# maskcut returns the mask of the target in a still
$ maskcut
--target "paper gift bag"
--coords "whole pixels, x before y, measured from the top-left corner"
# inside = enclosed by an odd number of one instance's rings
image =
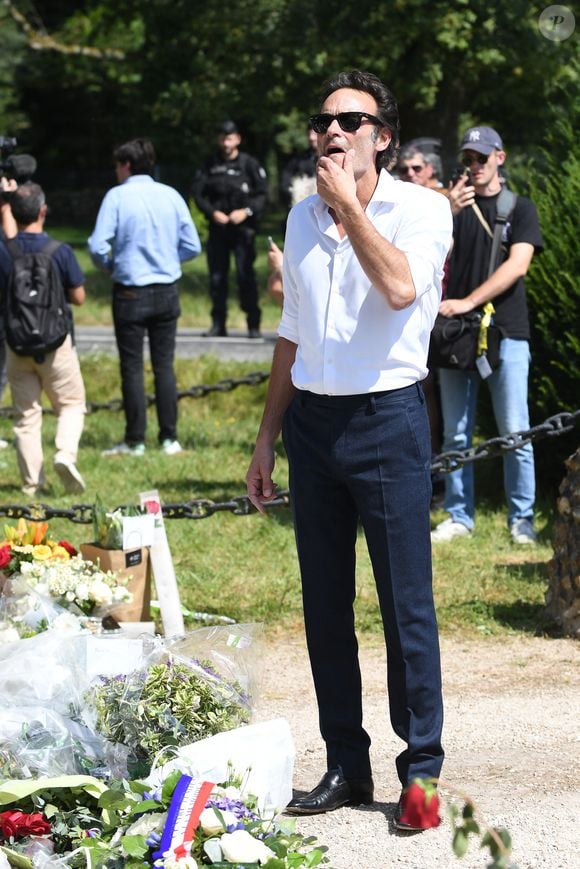
[[[150,617],[151,585],[151,574],[148,548],[144,547],[133,550],[113,550],[103,548],[91,543],[80,545],[81,554],[84,560],[99,564],[101,569],[105,571],[110,570],[116,572],[120,578],[130,577],[126,587],[133,594],[132,602],[118,604],[110,610],[110,614],[118,621],[134,622],[141,621],[148,621]]]

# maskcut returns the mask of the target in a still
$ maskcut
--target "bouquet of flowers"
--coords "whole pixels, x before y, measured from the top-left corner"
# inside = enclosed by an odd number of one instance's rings
[[[23,836],[27,826],[38,829],[37,835],[46,837],[56,853],[66,855],[66,865],[73,867],[89,865],[95,869],[110,869],[154,866],[166,869],[201,869],[205,866],[228,867],[239,869],[307,869],[328,863],[325,846],[317,846],[314,838],[307,838],[295,833],[295,820],[259,815],[255,796],[243,794],[240,778],[231,779],[217,786],[207,782],[196,782],[176,771],[161,786],[152,792],[150,785],[137,781],[113,780],[106,786],[87,777],[85,790],[79,792],[79,776],[75,777],[76,798],[71,791],[43,790],[41,780],[32,796],[19,802],[17,810]],[[178,847],[166,846],[176,827],[174,821],[179,810],[184,810],[191,835]],[[29,840],[13,836],[4,840],[6,845],[23,853]],[[197,798],[192,811],[184,798],[187,789]],[[12,782],[5,782],[3,793],[10,793]],[[24,867],[33,866],[32,859],[18,864]]]
[[[114,572],[101,570],[98,565],[86,561],[79,555],[75,555],[67,560],[34,560],[20,563],[20,574],[27,584],[33,586],[40,594],[44,594],[56,599],[60,605],[66,608],[74,604],[86,615],[91,615],[97,607],[101,608],[132,600],[132,594],[122,585]]]
[[[20,518],[16,526],[4,525],[5,538],[0,544],[0,570],[9,575],[20,572],[21,565],[25,563],[66,561],[77,554],[77,550],[65,539],[57,542],[48,538],[48,522],[33,522],[27,523],[24,518]]]
[[[95,708],[97,732],[112,742],[120,743],[129,749],[128,765],[131,773],[141,775],[148,774],[154,761],[161,764],[170,759],[173,749],[248,723],[250,718],[249,699],[238,683],[226,679],[216,672],[208,661],[194,661],[182,662],[167,652],[155,655],[146,666],[129,674],[112,677],[100,677],[97,685],[87,694],[87,702]]]

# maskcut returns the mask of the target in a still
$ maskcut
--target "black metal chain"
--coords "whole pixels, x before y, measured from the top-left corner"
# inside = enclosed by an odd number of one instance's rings
[[[528,430],[490,439],[468,449],[444,452],[435,457],[431,465],[432,472],[449,473],[470,462],[502,455],[507,452],[547,437],[557,437],[572,431],[580,421],[580,409],[573,412],[562,412],[550,417],[542,423]],[[205,519],[219,512],[229,512],[235,515],[246,516],[255,511],[247,495],[240,495],[223,502],[216,502],[209,499],[197,499],[181,503],[161,505],[164,519]],[[70,508],[54,508],[46,504],[10,505],[0,506],[0,516],[16,519],[23,518],[35,521],[47,521],[54,518],[62,518],[78,524],[90,524],[93,520],[93,506],[84,504],[74,505]],[[275,499],[265,504],[266,509],[290,506],[289,490],[280,490]]]
[[[195,385],[187,389],[178,391],[177,396],[178,401],[184,398],[202,398],[213,393],[224,393],[232,391],[240,386],[257,386],[269,379],[269,372],[253,372],[247,375],[236,378],[227,378],[210,385],[204,384]],[[115,398],[105,402],[87,401],[87,415],[103,410],[118,412],[123,411],[123,402],[121,398]],[[1,407],[0,412],[0,418],[14,417],[14,409],[10,407]],[[155,406],[155,396],[151,394],[146,394],[146,407]],[[43,407],[43,413],[49,415],[54,413],[51,407]]]

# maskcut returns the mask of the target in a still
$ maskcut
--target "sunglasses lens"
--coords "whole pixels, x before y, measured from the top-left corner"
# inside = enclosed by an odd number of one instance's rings
[[[338,122],[342,130],[346,132],[354,132],[360,128],[363,115],[357,112],[344,112],[337,115]]]
[[[486,164],[488,160],[488,155],[479,154],[473,157],[464,156],[461,161],[464,166],[468,167],[475,163],[482,165]]]
[[[315,133],[322,134],[326,133],[331,123],[336,119],[341,129],[345,132],[354,132],[360,128],[364,114],[357,112],[342,112],[335,116],[327,113],[312,116],[310,119],[310,124]]]
[[[310,125],[315,132],[319,134],[326,132],[327,129],[331,121],[329,115],[315,115],[310,118]]]

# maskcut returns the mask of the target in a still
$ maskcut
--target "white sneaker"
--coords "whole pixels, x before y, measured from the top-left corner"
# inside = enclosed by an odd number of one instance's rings
[[[535,544],[537,540],[537,536],[534,530],[532,522],[525,518],[518,518],[511,523],[510,532],[512,539],[516,544],[525,545],[531,545]]]
[[[60,458],[55,458],[54,464],[54,468],[61,480],[67,493],[82,493],[86,488],[85,483],[77,467],[71,460],[62,457]]]
[[[472,533],[469,528],[463,524],[455,521],[450,517],[439,524],[431,533],[431,542],[446,542],[458,537],[468,536]]]
[[[138,457],[142,457],[145,452],[145,445],[142,443],[131,446],[123,442],[101,452],[101,456],[108,456],[126,455]]]
[[[166,455],[174,455],[179,453],[183,451],[181,446],[177,440],[165,439],[161,444],[161,448]]]

